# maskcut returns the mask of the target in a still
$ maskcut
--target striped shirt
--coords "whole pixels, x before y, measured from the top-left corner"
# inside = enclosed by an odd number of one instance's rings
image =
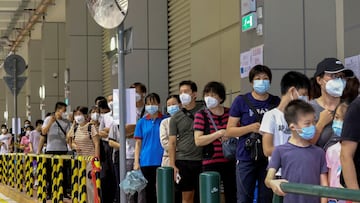
[[[91,135],[89,134],[88,127],[89,123],[82,126],[78,125],[76,128],[75,135],[74,137],[74,130],[72,127],[69,132],[71,137],[73,141],[77,146],[80,150],[77,154],[83,156],[95,156],[95,147],[93,141],[93,137],[97,135],[98,133],[97,129],[94,124],[91,127]]]
[[[208,119],[208,123],[209,127],[210,134],[215,132],[216,131],[214,127],[210,118],[208,118],[208,113],[204,110],[200,110],[195,114],[194,125],[194,130],[196,131],[200,131],[204,132],[205,130],[205,124],[204,119]],[[210,164],[227,162],[230,161],[225,158],[224,157],[222,150],[222,144],[220,140],[216,139],[213,143],[214,149],[214,153],[211,159],[209,159],[203,160],[203,165],[207,165]],[[209,112],[210,112],[216,126],[217,126],[218,130],[222,129],[226,129],[229,116],[229,108],[224,107],[224,114],[219,116],[212,114],[210,110]]]

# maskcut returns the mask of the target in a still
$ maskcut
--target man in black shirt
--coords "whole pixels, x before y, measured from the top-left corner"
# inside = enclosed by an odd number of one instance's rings
[[[354,189],[359,190],[360,174],[360,127],[359,123],[360,117],[360,97],[357,97],[350,105],[347,112],[345,116],[341,138],[342,142],[341,143],[341,159],[342,171],[346,187],[350,189]]]

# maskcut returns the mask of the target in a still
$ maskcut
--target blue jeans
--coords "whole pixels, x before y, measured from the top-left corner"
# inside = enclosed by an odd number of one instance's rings
[[[267,170],[266,170],[268,163],[267,159],[261,161],[237,161],[236,170],[237,197],[237,203],[252,203],[254,198],[254,192],[256,184],[256,181],[258,181],[258,196],[257,203],[272,203],[272,190],[266,187],[264,181],[266,176]]]

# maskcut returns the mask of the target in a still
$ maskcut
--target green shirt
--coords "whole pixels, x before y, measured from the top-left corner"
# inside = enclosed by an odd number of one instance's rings
[[[202,160],[202,147],[196,147],[194,139],[194,133],[193,126],[194,120],[187,115],[181,110],[171,117],[170,124],[170,131],[169,136],[177,136],[176,145],[176,160],[186,160],[197,161]],[[202,104],[197,103],[195,107],[188,111],[194,116],[197,111],[203,108]]]

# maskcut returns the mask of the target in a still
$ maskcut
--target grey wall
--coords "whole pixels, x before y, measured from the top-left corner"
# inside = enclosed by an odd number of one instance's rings
[[[360,14],[359,10],[360,6],[360,1],[358,0],[344,0],[344,28],[345,32],[344,35],[345,57],[347,57],[360,54]]]
[[[65,42],[66,38],[65,31],[65,23],[60,22],[58,23],[54,23],[43,23],[42,34],[42,75],[41,80],[45,87],[46,93],[45,104],[45,108],[46,112],[53,112],[54,110],[55,103],[59,101],[64,101],[64,81],[65,59]],[[57,74],[57,77],[53,77],[53,74]]]
[[[102,28],[98,25],[95,22],[88,13],[88,10],[86,5],[86,1],[79,1],[67,0],[66,5],[66,34],[67,38],[66,45],[66,67],[70,69],[70,100],[71,108],[75,108],[80,105],[85,106],[90,106],[94,105],[94,100],[97,96],[102,95],[102,55],[101,43],[102,37]]]
[[[264,64],[271,68],[273,75],[273,80],[270,92],[280,95],[279,89],[281,77],[289,70],[293,70],[305,73],[310,77],[312,76],[316,67],[317,63],[326,57],[337,57],[336,16],[336,10],[335,1],[323,0],[304,0],[298,1],[278,0],[264,1],[263,15],[264,17],[263,31],[264,55]],[[249,34],[258,41],[261,41],[261,37],[255,37],[256,33],[253,31],[249,33],[240,33],[241,42],[245,41],[249,38]],[[241,91],[246,92],[251,89],[247,78],[241,82]],[[241,48],[241,50],[247,50],[252,47],[246,47],[246,49]],[[241,47],[245,44],[241,43]]]
[[[133,52],[125,57],[125,80],[126,86],[130,86],[133,82],[141,82],[147,86],[148,93],[155,92],[159,94],[161,98],[161,103],[165,105],[165,100],[168,95],[168,46],[167,23],[167,0],[139,0],[129,2],[129,12],[125,20],[125,28],[133,27]],[[112,77],[112,84],[113,88],[118,88],[117,74]]]

